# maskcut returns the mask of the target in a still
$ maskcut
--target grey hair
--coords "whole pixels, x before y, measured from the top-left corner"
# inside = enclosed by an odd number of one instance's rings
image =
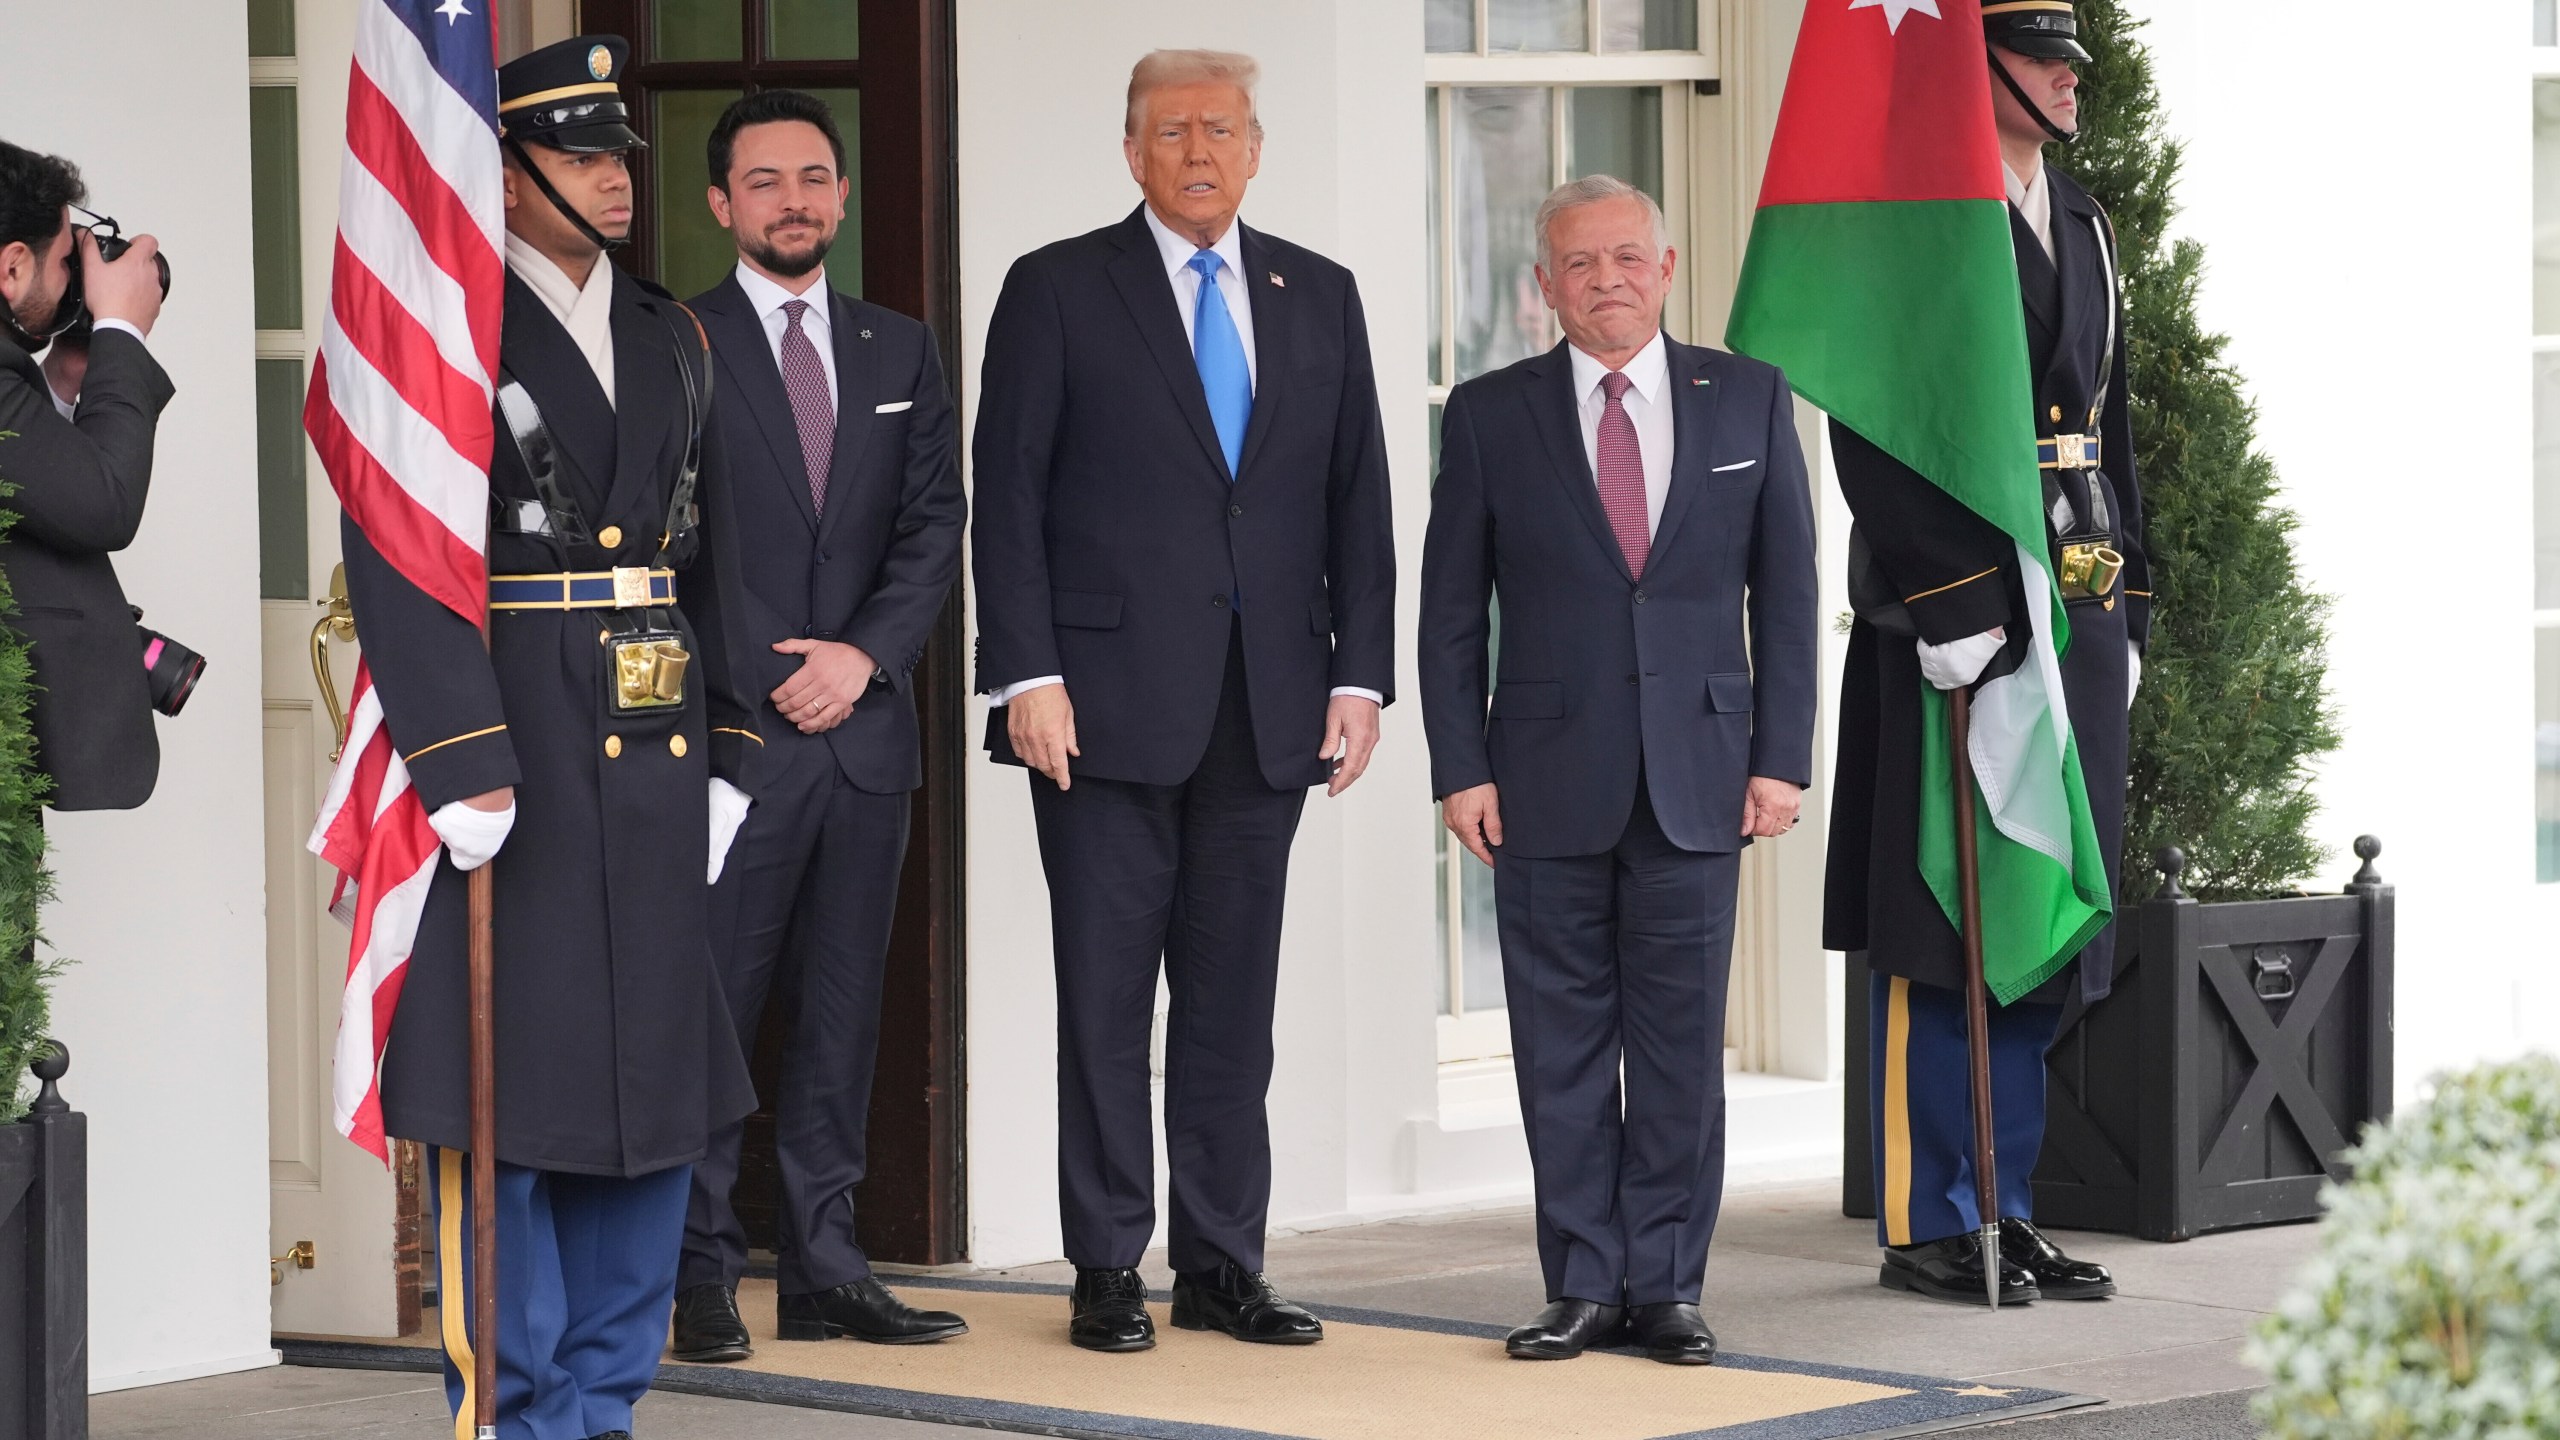
[[[1669,249],[1667,224],[1663,211],[1651,195],[1625,181],[1606,174],[1594,174],[1566,182],[1552,191],[1541,204],[1535,216],[1539,264],[1552,270],[1554,258],[1550,233],[1555,218],[1570,210],[1615,200],[1634,199],[1641,202],[1648,216],[1657,253]]]
[[[1143,105],[1148,94],[1160,88],[1203,83],[1221,83],[1237,86],[1246,98],[1251,131],[1258,138],[1262,129],[1255,111],[1260,66],[1253,57],[1240,53],[1200,49],[1182,50],[1156,50],[1143,57],[1133,69],[1128,89],[1125,134],[1134,137],[1143,119]]]

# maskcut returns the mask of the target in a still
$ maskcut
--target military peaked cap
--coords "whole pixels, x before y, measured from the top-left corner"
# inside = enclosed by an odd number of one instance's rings
[[[509,140],[540,144],[566,152],[595,153],[646,147],[629,125],[629,111],[619,91],[618,78],[627,67],[628,43],[616,35],[577,36],[533,51],[499,68],[498,114],[502,135]]]
[[[1987,42],[2032,58],[2088,62],[2092,57],[2078,40],[2076,14],[2071,0],[1983,0],[1983,20]]]

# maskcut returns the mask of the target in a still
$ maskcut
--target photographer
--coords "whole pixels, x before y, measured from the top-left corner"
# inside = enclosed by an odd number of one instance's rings
[[[72,164],[0,141],[0,436],[0,480],[13,490],[0,505],[17,517],[0,546],[0,563],[18,603],[13,623],[29,642],[36,684],[32,721],[40,764],[53,781],[47,804],[61,810],[133,808],[150,798],[159,758],[143,638],[108,557],[131,543],[140,525],[151,471],[157,419],[174,388],[144,343],[162,305],[163,283],[151,237],[137,237],[111,262],[102,256],[97,235],[70,222],[86,191]]]

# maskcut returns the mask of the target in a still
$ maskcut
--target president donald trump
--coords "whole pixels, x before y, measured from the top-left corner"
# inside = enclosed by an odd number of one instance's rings
[[[1159,972],[1172,996],[1163,1067],[1174,1324],[1260,1343],[1306,1344],[1322,1337],[1317,1318],[1280,1297],[1260,1274],[1272,1169],[1265,1106],[1288,855],[1309,786],[1341,794],[1367,766],[1393,679],[1394,563],[1380,420],[1361,301],[1346,269],[1236,218],[1262,154],[1253,60],[1214,51],[1158,51],[1138,63],[1129,87],[1123,151],[1143,200],[1124,220],[1023,256],[1008,275],[989,328],[975,441],[978,684],[994,698],[987,746],[997,761],[1026,765],[1051,905],[1058,1005],[1059,1177],[1065,1252],[1078,1268],[1069,1338],[1091,1351],[1141,1351],[1155,1342],[1138,1264],[1155,1226],[1149,1039]]]
[[[1711,1364],[1716,1343],[1697,1306],[1723,1181],[1722,1030],[1741,847],[1791,829],[1810,776],[1817,665],[1815,548],[1810,498],[1786,381],[1771,366],[1666,339],[1659,323],[1675,264],[1655,201],[1620,180],[1596,175],[1559,187],[1538,211],[1539,283],[1567,338],[1551,352],[1457,386],[1448,403],[1424,559],[1419,666],[1434,785],[1448,829],[1493,872],[1517,1079],[1535,1178],[1538,1241],[1550,1305],[1507,1342],[1518,1359],[1567,1359],[1596,1344],[1634,1342],[1663,1363]]]

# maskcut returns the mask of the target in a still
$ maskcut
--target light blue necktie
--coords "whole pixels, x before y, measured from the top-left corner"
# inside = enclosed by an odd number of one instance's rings
[[[1242,451],[1253,403],[1252,383],[1242,342],[1215,277],[1222,260],[1213,250],[1200,250],[1188,264],[1201,277],[1196,305],[1194,331],[1195,362],[1232,481],[1240,475]]]

